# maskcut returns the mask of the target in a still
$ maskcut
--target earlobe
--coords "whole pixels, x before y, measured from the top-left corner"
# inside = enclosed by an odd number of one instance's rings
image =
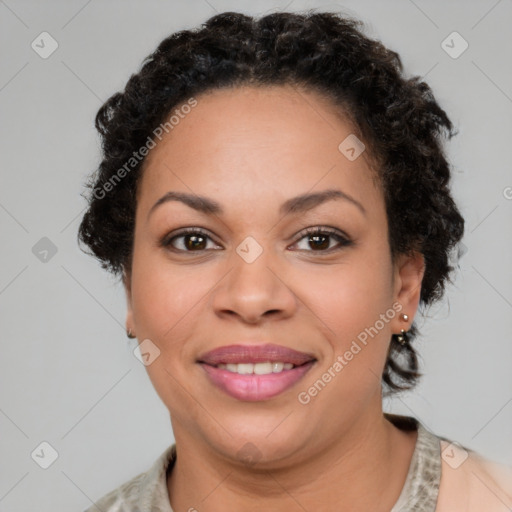
[[[133,312],[132,306],[131,283],[131,276],[129,272],[123,271],[123,276],[122,280],[125,291],[126,300],[127,304],[126,325],[126,330],[128,338],[135,338]]]
[[[421,286],[425,270],[425,263],[423,255],[419,252],[415,252],[407,255],[400,255],[397,259],[395,270],[395,301],[401,304],[401,312],[407,315],[410,324],[418,308],[421,292]],[[402,328],[397,326],[397,333]]]

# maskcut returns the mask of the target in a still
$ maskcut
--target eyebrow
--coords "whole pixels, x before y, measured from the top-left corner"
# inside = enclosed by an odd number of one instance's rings
[[[337,189],[328,189],[323,191],[314,193],[306,193],[286,200],[281,206],[279,210],[281,215],[285,215],[293,213],[301,213],[312,209],[330,200],[344,200],[353,204],[366,216],[366,211],[362,204],[348,194]],[[218,202],[208,197],[180,192],[170,191],[156,201],[148,213],[148,218],[156,208],[165,203],[172,201],[182,202],[191,208],[202,213],[209,215],[222,215],[224,211]]]

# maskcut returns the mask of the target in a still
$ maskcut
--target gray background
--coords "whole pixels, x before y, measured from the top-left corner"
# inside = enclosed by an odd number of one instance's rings
[[[101,103],[122,87],[147,54],[170,32],[197,25],[216,12],[233,9],[255,14],[279,10],[330,9],[361,17],[367,24],[367,32],[399,52],[409,73],[424,76],[460,131],[447,148],[454,167],[453,190],[468,224],[464,242],[467,249],[445,301],[433,307],[419,324],[424,335],[418,340],[425,377],[416,391],[385,402],[386,410],[417,416],[429,429],[474,449],[495,460],[512,464],[512,276],[510,260],[512,245],[512,179],[509,156],[512,133],[512,1],[374,1],[346,2],[193,0],[189,1],[26,1],[0,0],[0,43],[2,58],[0,73],[1,163],[0,211],[2,259],[0,274],[1,367],[0,372],[0,512],[82,510],[103,494],[147,468],[173,440],[168,413],[151,386],[143,365],[132,355],[136,340],[126,340],[124,329],[125,302],[122,288],[76,247],[76,231],[86,202],[80,196],[84,179],[99,163],[99,143],[92,122]],[[48,59],[42,59],[30,46],[43,30],[49,32],[60,46]],[[48,469],[42,469],[30,456],[43,440],[49,442],[60,455]],[[442,49],[441,42],[455,30],[469,43],[469,48],[455,60]],[[36,255],[42,237],[48,237],[58,250],[43,261]]]

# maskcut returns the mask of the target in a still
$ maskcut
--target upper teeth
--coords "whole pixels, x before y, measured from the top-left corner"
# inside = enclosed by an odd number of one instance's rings
[[[262,375],[274,373],[278,373],[284,370],[288,370],[292,369],[294,365],[292,363],[274,362],[263,362],[261,363],[257,363],[221,364],[217,365],[217,368],[226,370],[240,374],[251,374]]]

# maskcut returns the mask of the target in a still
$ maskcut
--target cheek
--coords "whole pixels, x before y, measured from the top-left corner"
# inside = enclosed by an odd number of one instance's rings
[[[183,265],[173,265],[166,259],[165,255],[161,249],[150,247],[150,243],[142,236],[140,242],[135,244],[132,267],[132,300],[133,314],[137,329],[138,335],[153,338],[163,344],[168,339],[172,339],[176,331],[182,329],[181,322],[192,316],[194,306],[202,296],[201,292],[204,287],[196,269]]]
[[[358,256],[351,261],[347,261],[340,265],[327,266],[308,270],[308,278],[304,279],[305,273],[297,272],[294,290],[308,308],[319,318],[330,338],[334,336],[342,341],[354,337],[365,328],[374,324],[392,305],[392,291],[388,277],[388,267],[375,261],[370,263],[363,260]]]
[[[315,323],[329,345],[329,353],[325,352],[326,358],[322,363],[322,370],[331,374],[324,374],[326,381],[332,379],[333,384],[328,386],[331,392],[324,394],[319,403],[355,396],[363,397],[372,394],[385,363],[390,332],[390,321],[396,314],[392,307],[393,297],[389,278],[390,260],[386,259],[386,253],[377,250],[356,253],[341,264],[321,267],[309,272],[307,281],[297,275],[296,282],[300,284],[294,289],[307,307],[304,312],[315,317],[311,321]]]
[[[314,378],[306,379],[299,400],[311,400],[320,416],[325,408],[330,410],[333,417],[345,418],[363,408],[373,399],[380,385],[380,378],[385,364],[390,334],[390,321],[396,313],[392,306],[392,299],[387,281],[383,277],[383,270],[372,272],[349,265],[333,272],[333,268],[324,274],[316,273],[314,277],[315,286],[308,290],[303,288],[302,295],[307,306],[305,313],[309,315],[310,311],[317,317],[313,320],[327,343],[324,347],[325,359],[321,362],[321,366]],[[333,409],[333,404],[344,404],[340,409]]]
[[[132,299],[133,315],[139,340],[150,339],[159,349],[159,355],[150,365],[146,366],[146,370],[155,390],[167,407],[173,411],[190,410],[189,393],[193,391],[184,369],[184,362],[191,358],[187,342],[197,326],[197,311],[201,306],[200,301],[207,291],[201,281],[194,277],[191,271],[187,271],[182,268],[171,268],[160,261],[133,257]]]
[[[133,285],[133,303],[134,319],[141,334],[167,344],[178,337],[180,332],[184,330],[185,326],[189,325],[194,314],[194,308],[200,299],[206,292],[203,286],[191,276],[178,275],[149,268],[134,275]]]

